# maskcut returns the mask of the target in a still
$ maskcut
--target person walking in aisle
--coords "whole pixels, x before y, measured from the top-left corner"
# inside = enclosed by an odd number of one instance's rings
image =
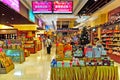
[[[52,45],[52,42],[49,36],[48,37],[45,42],[47,49],[47,53],[50,54]]]

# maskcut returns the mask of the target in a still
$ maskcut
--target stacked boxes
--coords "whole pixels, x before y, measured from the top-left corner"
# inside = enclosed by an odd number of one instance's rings
[[[100,58],[102,56],[106,56],[107,55],[106,52],[103,47],[95,46],[93,47],[87,47],[83,50],[85,50],[84,53],[85,51],[85,56],[88,58]]]
[[[67,58],[72,57],[72,46],[70,44],[66,44],[64,47],[64,51],[66,59]]]
[[[64,58],[64,53],[63,50],[64,52],[64,47],[62,43],[59,43],[56,49],[56,52],[59,57]]]

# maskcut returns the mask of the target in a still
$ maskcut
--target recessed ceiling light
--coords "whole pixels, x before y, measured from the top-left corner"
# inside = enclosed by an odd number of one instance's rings
[[[99,0],[95,0],[93,1],[97,1]]]
[[[3,16],[6,14],[2,13],[2,17]]]
[[[11,18],[11,20],[14,20],[14,18]]]
[[[10,23],[8,21],[5,23]]]

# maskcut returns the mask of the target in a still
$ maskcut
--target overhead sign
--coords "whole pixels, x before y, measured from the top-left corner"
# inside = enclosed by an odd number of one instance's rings
[[[73,11],[73,2],[72,1],[68,1],[62,2],[63,1],[60,2],[56,1],[54,2],[53,3],[53,13],[72,13]]]
[[[29,19],[30,21],[35,22],[35,16],[32,11],[33,10],[29,10]]]
[[[32,7],[33,13],[52,13],[52,2],[50,1],[40,2],[42,1],[32,1]]]

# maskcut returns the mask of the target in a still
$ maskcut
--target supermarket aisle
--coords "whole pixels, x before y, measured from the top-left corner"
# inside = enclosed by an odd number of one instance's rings
[[[52,54],[50,55],[46,54],[46,53],[45,49],[44,49],[40,51],[35,54],[33,54],[28,57],[27,57],[25,62],[21,64],[15,64],[15,69],[10,72],[7,74],[0,74],[0,80],[50,80],[50,63],[51,59],[55,56],[55,49],[56,51],[55,47],[53,48],[52,49]]]

